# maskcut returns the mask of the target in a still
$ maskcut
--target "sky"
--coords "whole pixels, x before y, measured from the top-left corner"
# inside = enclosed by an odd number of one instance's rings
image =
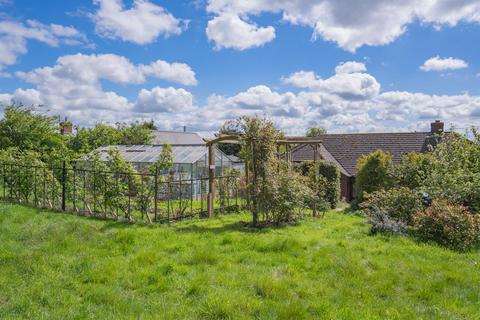
[[[428,131],[430,121],[442,119],[448,128],[462,129],[480,125],[480,0],[341,0],[90,0],[68,1],[0,0],[0,109],[13,102],[39,106],[39,112],[67,117],[76,125],[89,127],[95,124],[153,120],[159,129],[179,130],[186,125],[188,130],[208,134],[217,131],[225,121],[244,115],[267,117],[288,134],[303,134],[307,128],[321,126],[332,132]]]

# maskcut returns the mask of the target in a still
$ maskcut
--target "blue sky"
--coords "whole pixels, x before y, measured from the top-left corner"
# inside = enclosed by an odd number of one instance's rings
[[[266,115],[288,133],[301,133],[309,126],[325,126],[330,132],[424,130],[430,121],[438,118],[458,128],[480,124],[480,47],[477,43],[480,32],[480,1],[403,1],[401,5],[394,1],[367,0],[360,4],[356,1],[310,0],[235,1],[221,0],[200,1],[120,0],[49,1],[0,0],[0,101],[4,105],[13,100],[27,104],[42,104],[48,112],[70,117],[78,125],[89,126],[95,123],[153,119],[161,128],[176,129],[183,125],[200,132],[212,132],[227,119],[244,114]],[[343,63],[345,67],[340,73],[334,70]]]

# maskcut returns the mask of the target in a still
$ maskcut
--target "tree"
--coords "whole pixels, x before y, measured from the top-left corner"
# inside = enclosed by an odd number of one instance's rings
[[[75,151],[79,153],[88,153],[101,146],[116,145],[124,144],[128,145],[137,144],[146,144],[150,143],[153,137],[152,134],[152,123],[149,122],[141,123],[136,122],[129,125],[123,124],[119,124],[115,127],[104,124],[98,124],[91,128],[81,128],[77,129],[77,133],[70,141],[69,146]]]
[[[307,128],[306,134],[305,132],[306,137],[317,137],[319,136],[327,133],[327,131],[325,128],[319,127],[312,127],[308,129]]]
[[[388,189],[392,187],[394,183],[394,178],[390,175],[393,166],[392,157],[389,153],[386,153],[381,150],[378,150],[370,154],[361,156],[357,163],[357,173],[355,183],[356,183],[357,197],[357,202],[360,203],[365,199],[365,194],[384,189]]]
[[[70,140],[69,147],[75,151],[79,153],[88,153],[92,151],[101,146],[112,145],[119,144],[121,137],[121,133],[114,127],[108,125],[102,124],[97,124],[92,128],[78,128],[75,136]]]
[[[59,130],[58,117],[54,117],[37,113],[38,107],[27,107],[17,104],[13,104],[4,108],[4,117],[0,122],[0,149],[4,149],[14,147],[23,151],[30,150],[35,151],[41,154],[47,154],[53,151],[60,153],[67,153],[66,143],[67,137],[60,135]]]
[[[151,142],[153,138],[152,131],[154,127],[153,122],[144,122],[142,123],[138,122],[134,122],[129,125],[121,124],[117,124],[117,127],[121,134],[120,144],[127,145],[134,145],[147,144]]]

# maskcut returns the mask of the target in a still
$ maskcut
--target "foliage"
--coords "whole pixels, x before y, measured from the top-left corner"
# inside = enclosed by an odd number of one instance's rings
[[[4,117],[0,121],[0,149],[5,149],[14,147],[24,151],[31,150],[37,152],[41,155],[51,153],[49,152],[63,153],[67,153],[66,142],[67,138],[59,133],[58,117],[53,117],[38,113],[38,108],[32,107],[26,107],[22,105],[13,104],[4,108]]]
[[[229,197],[233,197],[236,195],[231,193],[238,191],[238,185],[240,177],[240,171],[234,168],[224,170],[221,177],[218,178],[217,187],[219,197],[220,205],[223,208],[228,205],[227,200]]]
[[[10,148],[5,150],[0,150],[0,160],[2,180],[4,191],[8,197],[13,198],[22,203],[29,203],[32,201],[36,204],[41,204],[46,207],[54,208],[54,204],[59,202],[60,182],[55,176],[53,170],[40,160],[40,156],[36,151],[28,150],[21,152],[16,148]]]
[[[298,172],[304,176],[308,177],[308,185],[314,193],[317,202],[316,207],[318,210],[325,211],[329,209],[333,209],[337,206],[340,194],[340,174],[338,168],[331,162],[321,160],[317,162],[317,171],[314,167],[314,161],[304,161],[296,168]],[[313,201],[309,206],[313,208]]]
[[[312,127],[308,129],[307,130],[305,134],[306,137],[317,137],[319,136],[327,133],[327,131],[325,128],[319,127]]]
[[[460,251],[468,251],[480,241],[480,215],[471,214],[466,207],[459,205],[451,205],[444,201],[434,201],[431,206],[418,214],[415,218],[415,232],[420,239],[430,241],[434,241],[448,248]]]
[[[137,207],[142,212],[148,212],[153,200],[155,199],[155,189],[158,196],[167,186],[163,183],[165,180],[165,176],[170,174],[170,172],[173,167],[174,163],[172,148],[169,144],[163,144],[161,152],[157,161],[148,167],[147,170],[148,175],[142,176],[140,180],[140,184],[137,188]]]
[[[149,144],[153,138],[152,127],[154,127],[151,122],[145,122],[141,123],[137,122],[134,122],[128,125],[126,124],[117,124],[117,130],[119,130],[121,134],[121,138],[119,144],[126,145],[136,145]]]
[[[383,211],[377,209],[369,213],[368,220],[371,227],[370,232],[373,234],[381,233],[386,234],[406,234],[408,231],[408,227],[406,223],[400,220],[393,218],[388,214]]]
[[[355,183],[358,197],[357,201],[360,203],[363,202],[366,193],[370,193],[379,190],[392,188],[394,181],[390,174],[393,164],[391,155],[380,150],[378,150],[370,154],[360,157],[357,163],[357,173]]]
[[[283,133],[274,127],[273,122],[267,119],[255,117],[242,117],[234,121],[229,121],[223,126],[222,130],[241,134],[240,144],[241,148],[241,157],[246,164],[246,168],[250,173],[251,178],[248,182],[247,191],[252,204],[252,211],[253,225],[258,225],[260,213],[266,223],[271,222],[276,223],[291,222],[297,219],[298,206],[302,206],[306,199],[302,200],[298,197],[305,197],[307,193],[312,192],[304,188],[305,184],[299,175],[280,163],[276,156],[276,141],[283,138]]]
[[[478,134],[474,131],[474,137],[473,141],[454,133],[450,133],[443,136],[441,142],[433,152],[432,156],[435,160],[432,163],[432,169],[429,175],[425,179],[421,187],[428,192],[432,198],[444,199],[451,203],[463,205],[467,207],[473,212],[480,212],[480,139]]]
[[[325,190],[325,196],[327,201],[330,205],[330,209],[335,209],[340,199],[340,172],[338,167],[334,163],[327,161],[321,161],[318,162],[319,170],[319,174],[325,178],[327,183]]]
[[[141,182],[140,177],[131,164],[126,162],[120,155],[118,149],[114,148],[109,148],[108,153],[107,160],[105,164],[108,169],[112,174],[105,173],[107,186],[105,190],[106,203],[112,208],[117,209],[124,213],[126,220],[132,220],[129,203],[130,202],[129,198],[137,191]]]
[[[104,124],[98,124],[91,128],[78,128],[75,136],[71,138],[69,145],[70,148],[76,152],[81,153],[88,153],[101,146],[127,144],[125,145],[142,144],[147,144],[151,142],[153,137],[152,132],[152,125],[150,122],[140,123],[136,122],[129,125],[123,124],[118,124],[114,127]]]
[[[407,225],[412,225],[414,216],[417,212],[423,209],[422,197],[418,191],[412,190],[405,187],[398,187],[387,190],[380,190],[366,195],[365,200],[360,206],[368,216],[375,216],[379,212],[390,218],[401,222]]]
[[[394,167],[392,171],[393,176],[399,185],[404,186],[411,189],[415,189],[420,187],[424,185],[426,180],[432,173],[434,165],[435,159],[431,153],[410,153],[403,156],[399,164]]]
[[[303,217],[305,208],[312,207],[313,201],[318,199],[309,187],[308,182],[304,177],[287,167],[286,164],[276,160],[276,164],[267,169],[265,179],[262,183],[261,191],[258,195],[259,206],[261,210],[265,222],[270,222],[275,224],[290,223],[298,221]]]

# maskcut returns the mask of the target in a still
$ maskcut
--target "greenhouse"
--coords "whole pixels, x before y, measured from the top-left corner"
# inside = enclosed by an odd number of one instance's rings
[[[208,177],[208,147],[205,145],[171,145],[174,164],[172,172],[175,177],[184,179]],[[112,148],[116,148],[124,160],[132,164],[138,171],[144,171],[145,168],[155,163],[158,159],[163,149],[163,145],[111,145],[98,148],[101,160],[107,160],[107,151]],[[228,169],[233,168],[233,162],[219,149],[216,146],[214,150],[215,158],[215,175],[220,176]]]

